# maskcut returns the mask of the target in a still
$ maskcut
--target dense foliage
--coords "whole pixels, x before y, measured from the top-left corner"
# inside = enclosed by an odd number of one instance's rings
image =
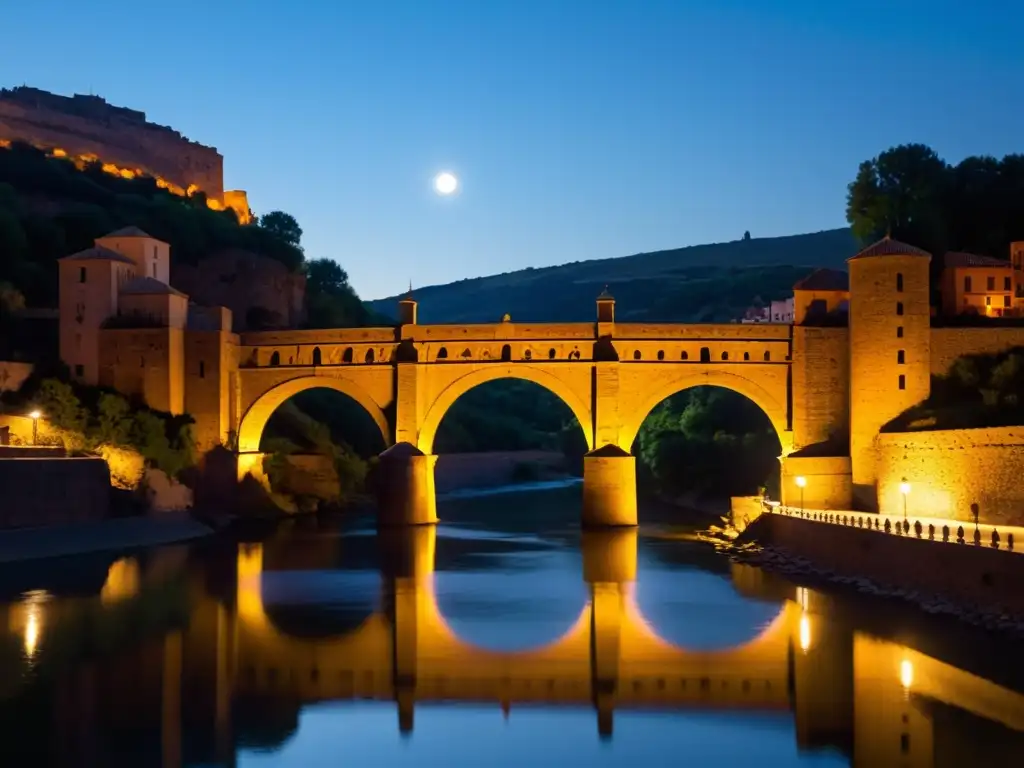
[[[1007,257],[1009,243],[1024,239],[1024,155],[1008,155],[1000,159],[989,156],[970,156],[953,165],[943,160],[930,148],[921,144],[908,144],[891,148],[861,164],[856,177],[848,189],[847,218],[855,235],[863,241],[871,241],[889,233],[896,238],[923,248],[936,255],[951,251],[963,251],[1003,258]]]
[[[930,397],[923,402],[909,409],[884,427],[884,431],[973,428],[991,426],[1024,425],[1024,348],[1015,348],[1000,353],[962,356],[955,361],[945,376],[933,377]]]

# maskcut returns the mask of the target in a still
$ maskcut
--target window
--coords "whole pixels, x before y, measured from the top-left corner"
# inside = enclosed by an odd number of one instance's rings
[[[446,347],[441,347],[437,354],[437,359],[447,359],[448,353]]]
[[[364,359],[364,363],[373,363],[375,359],[373,348],[367,350]]]
[[[353,363],[353,350],[350,346],[344,350],[342,358],[342,363]]]
[[[688,358],[688,353],[687,351],[683,351],[682,350],[680,359],[684,361],[689,359]]]
[[[721,357],[722,361],[728,361],[729,357],[729,356],[728,352],[722,352]]]
[[[898,387],[901,391],[906,389],[906,378],[904,374],[900,374],[898,378]]]
[[[312,366],[318,366],[322,365],[322,356],[321,351],[319,347],[315,347],[313,351],[312,358]]]
[[[152,276],[155,278],[157,275],[157,263],[154,261],[152,264]]]
[[[744,352],[743,356],[743,360],[745,361],[749,361],[750,360],[750,356],[749,352]]]
[[[991,291],[995,291],[995,276],[987,276],[987,290]]]
[[[770,351],[766,351],[764,354],[763,358],[765,362],[770,362],[771,358],[771,355]]]
[[[153,259],[156,260],[157,258],[158,253],[158,249],[156,245],[154,245],[153,248]]]
[[[898,350],[897,359],[898,364],[905,364],[905,350]]]
[[[1012,291],[1012,278],[1007,275],[1004,279],[1004,291]]]
[[[896,309],[896,314],[901,317],[904,313],[904,307],[902,302],[897,302]]]
[[[205,378],[205,362],[201,360],[199,363],[199,378]]]
[[[896,292],[903,292],[903,277],[902,273],[897,273],[896,278]]]
[[[665,354],[663,350],[659,350],[657,354],[657,358],[660,362],[660,360],[664,360],[665,356]]]
[[[965,276],[964,281],[964,292],[968,293],[972,292],[972,278],[969,276]]]
[[[80,364],[76,364],[74,368],[76,377],[84,377],[84,365]]]
[[[904,334],[903,330],[904,332],[903,326],[898,326],[896,330],[896,334],[897,338],[903,338]]]
[[[710,351],[708,347],[702,347],[700,351],[700,361],[703,363],[710,363]]]
[[[86,267],[80,267],[79,272],[79,283],[85,283],[86,281],[87,271]]]
[[[556,351],[554,348],[550,348],[549,351],[548,355],[549,359],[553,360],[556,356]],[[465,355],[463,356],[467,356],[469,355]]]
[[[501,361],[511,361],[511,346],[507,344],[502,346],[501,355]]]
[[[991,298],[990,296],[986,296],[986,302],[985,300],[986,306],[991,306]]]
[[[635,350],[633,354],[633,359],[636,360],[641,360],[641,354],[640,350]]]
[[[1004,307],[1010,307],[1011,305],[1011,297],[1008,295],[1004,295],[1003,299],[1003,303]]]
[[[271,355],[269,365],[272,366],[278,366],[280,363],[280,355],[278,351],[274,351]]]

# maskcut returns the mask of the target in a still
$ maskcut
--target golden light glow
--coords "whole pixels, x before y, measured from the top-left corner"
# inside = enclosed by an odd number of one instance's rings
[[[434,186],[437,193],[446,196],[453,194],[458,188],[458,180],[455,175],[449,172],[441,172],[434,178]]]
[[[807,587],[796,587],[796,593],[797,601],[801,608],[805,611],[808,609],[809,603],[809,593]]]
[[[28,415],[34,420],[38,420],[42,415],[40,411],[38,410],[34,410]]]
[[[910,493],[911,487],[909,483],[905,480],[899,484],[899,489],[901,494],[905,496]]]
[[[22,605],[24,611],[23,642],[25,656],[29,661],[33,660],[38,650],[44,621],[44,605],[50,598],[49,593],[44,590],[34,590],[24,594]]]
[[[799,476],[795,478],[796,485],[800,488],[804,488],[806,485],[806,478],[803,476]]]
[[[809,616],[805,614],[801,616],[799,623],[799,641],[801,650],[806,653],[811,646],[811,629]]]
[[[901,663],[900,668],[900,680],[901,684],[905,689],[909,689],[912,685],[914,672],[912,663],[908,660],[904,659]]]
[[[138,561],[134,558],[123,558],[114,562],[108,570],[107,578],[101,591],[101,603],[110,604],[137,595],[139,588],[140,578]]]

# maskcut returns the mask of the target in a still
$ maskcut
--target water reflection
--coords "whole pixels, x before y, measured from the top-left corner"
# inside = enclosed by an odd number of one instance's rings
[[[677,763],[682,751],[696,764],[911,766],[1007,764],[1024,756],[1024,701],[1018,681],[1001,680],[964,664],[960,655],[897,640],[884,626],[865,626],[839,599],[709,556],[691,544],[675,546],[623,530],[572,537],[495,537],[427,528],[376,535],[294,529],[225,551],[157,553],[95,565],[106,577],[93,596],[66,597],[33,590],[1,604],[10,644],[0,646],[0,764],[128,766],[334,765],[341,754],[354,764],[561,765],[566,763],[667,765]],[[503,614],[499,607],[507,592],[516,610]],[[532,595],[538,606],[536,621],[526,609]]]

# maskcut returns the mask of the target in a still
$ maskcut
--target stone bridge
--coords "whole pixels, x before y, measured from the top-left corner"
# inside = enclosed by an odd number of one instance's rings
[[[283,402],[306,389],[324,387],[343,393],[361,405],[377,424],[385,445],[405,444],[403,476],[420,489],[405,496],[432,498],[433,446],[438,427],[453,403],[472,388],[496,379],[515,378],[531,381],[556,394],[575,415],[591,452],[584,461],[585,524],[636,524],[634,459],[629,455],[644,418],[665,398],[691,387],[712,385],[737,391],[759,405],[776,429],[784,456],[801,442],[801,413],[793,414],[793,325],[615,323],[613,300],[605,295],[598,300],[596,323],[440,325],[417,325],[415,301],[403,300],[401,327],[247,333],[240,338],[237,396],[239,468],[242,473],[256,471],[261,463],[260,440],[268,419]],[[395,522],[429,522],[435,519],[432,501],[396,512]],[[833,419],[837,414],[824,413],[820,419]]]

